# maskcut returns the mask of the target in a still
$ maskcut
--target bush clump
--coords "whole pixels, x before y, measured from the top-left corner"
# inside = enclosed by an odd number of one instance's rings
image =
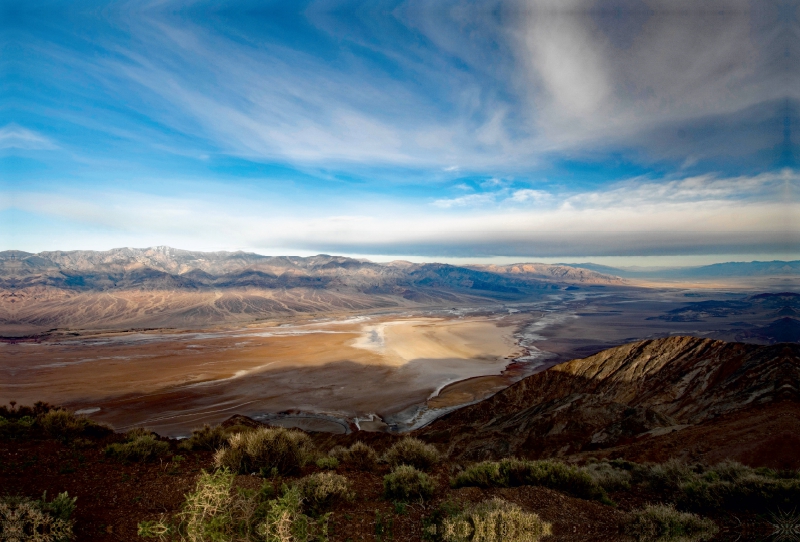
[[[321,469],[331,470],[335,470],[339,465],[339,460],[334,457],[327,456],[319,458],[316,462],[316,466]]]
[[[439,462],[441,458],[441,454],[434,446],[412,437],[405,437],[393,445],[384,455],[384,460],[393,467],[401,465],[409,465],[421,470],[427,470],[435,464]]]
[[[73,527],[74,523],[70,518],[76,507],[76,498],[70,498],[67,492],[58,494],[53,500],[48,502],[45,493],[40,500],[34,500],[22,497],[0,497],[0,535],[8,535],[2,540],[26,540],[48,542],[67,542],[73,538]],[[18,530],[22,526],[23,532]]]
[[[211,426],[205,423],[202,428],[193,430],[191,436],[180,443],[178,448],[189,450],[207,450],[216,451],[226,443],[229,436],[228,432],[221,425]]]
[[[341,500],[350,501],[356,496],[351,489],[351,485],[348,479],[344,476],[328,472],[312,474],[301,479],[296,484],[304,501],[315,514],[319,513],[336,500]]]
[[[228,438],[228,447],[220,448],[215,455],[215,463],[217,467],[226,467],[236,473],[270,472],[274,471],[282,475],[294,474],[313,457],[314,449],[313,443],[307,434],[301,431],[279,427],[263,427],[247,433],[235,433]]]
[[[537,514],[524,511],[520,506],[495,497],[494,499],[471,505],[461,512],[449,518],[445,518],[442,524],[442,539],[446,542],[536,542],[542,537],[552,534],[551,524],[543,521]]]
[[[583,469],[597,484],[607,491],[617,491],[630,489],[631,485],[632,476],[630,472],[623,468],[618,468],[611,463],[603,461],[586,465]]]
[[[426,474],[409,465],[399,465],[383,478],[384,489],[384,493],[387,498],[404,501],[414,499],[424,500],[432,496],[436,487],[435,481]]]
[[[165,455],[169,452],[169,442],[159,441],[154,433],[142,428],[136,428],[126,433],[125,442],[119,443],[113,443],[107,446],[104,451],[105,455],[114,458],[127,461],[135,461],[142,462],[152,460],[158,457]]]
[[[314,540],[322,542],[328,541],[327,524],[329,518],[327,514],[315,519],[303,514],[303,497],[298,486],[287,487],[279,498],[272,498],[272,486],[266,482],[261,491],[233,490],[235,474],[224,468],[211,473],[203,471],[199,477],[195,489],[186,496],[181,512],[172,518],[165,516],[158,520],[140,522],[138,526],[139,535],[146,538],[170,538],[176,535],[179,539],[191,542],[230,541],[304,542]]]
[[[673,505],[657,504],[659,505],[649,505],[642,509],[633,511],[624,529],[626,533],[640,540],[651,541],[704,541],[713,538],[718,529],[714,522],[692,513],[677,511]]]
[[[610,502],[604,489],[583,469],[552,460],[529,461],[511,458],[497,462],[487,461],[470,466],[451,480],[451,486],[455,488],[472,486],[479,487],[512,487],[526,485],[542,486],[568,493],[580,498]]]
[[[358,440],[348,448],[341,446],[336,446],[329,451],[328,456],[336,459],[340,462],[362,471],[371,471],[376,468],[378,461],[378,454],[372,447]]]

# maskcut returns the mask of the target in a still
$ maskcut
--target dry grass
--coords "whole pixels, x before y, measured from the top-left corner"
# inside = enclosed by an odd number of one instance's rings
[[[717,526],[709,519],[693,514],[676,510],[673,505],[649,505],[644,508],[631,513],[631,518],[625,527],[625,532],[639,540],[648,541],[661,541],[690,542],[710,540],[718,531]]]
[[[384,493],[387,498],[405,501],[415,499],[425,500],[431,497],[436,489],[435,481],[426,474],[409,465],[399,465],[392,470],[392,472],[384,476]]]
[[[235,472],[242,473],[262,472],[269,473],[274,472],[283,475],[287,475],[295,473],[313,457],[315,449],[312,442],[308,435],[301,431],[276,427],[263,427],[250,432],[231,435],[228,440],[228,447],[219,449],[215,456],[215,463],[217,467],[226,467]]]
[[[372,471],[376,468],[378,461],[378,454],[372,447],[358,440],[348,448],[341,446],[336,446],[329,451],[328,456],[359,470],[366,471]]]
[[[427,470],[441,460],[441,454],[434,446],[412,437],[406,437],[395,443],[384,455],[383,459],[393,467],[401,465],[409,465],[421,470]]]
[[[552,533],[552,529],[550,524],[541,520],[537,514],[524,511],[520,506],[495,497],[494,499],[469,506],[462,512],[443,521],[442,528],[442,539],[446,542],[535,542]]]
[[[339,500],[351,501],[356,495],[351,489],[351,485],[348,479],[344,476],[328,472],[312,474],[301,479],[296,484],[301,494],[304,501],[308,506],[311,511],[317,514],[328,507],[333,502]]]

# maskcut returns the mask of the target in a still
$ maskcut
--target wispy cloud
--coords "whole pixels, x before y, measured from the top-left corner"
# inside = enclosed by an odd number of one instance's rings
[[[0,128],[0,149],[48,150],[58,149],[58,146],[48,138],[43,135],[12,123]]]

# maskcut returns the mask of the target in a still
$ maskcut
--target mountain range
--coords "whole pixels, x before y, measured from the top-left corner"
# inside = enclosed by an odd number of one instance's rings
[[[18,251],[0,252],[0,326],[8,332],[15,333],[63,327],[174,327],[206,325],[290,315],[417,306],[485,303],[491,300],[516,299],[581,285],[625,286],[626,280],[589,270],[541,264],[503,267],[487,266],[460,267],[446,264],[418,264],[402,261],[380,264],[365,260],[325,255],[308,257],[266,256],[243,252],[192,252],[162,246],[144,249],[124,248],[105,251],[56,251],[34,254]]]

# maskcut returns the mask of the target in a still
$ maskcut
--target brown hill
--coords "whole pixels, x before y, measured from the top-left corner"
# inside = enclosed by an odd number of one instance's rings
[[[726,440],[715,427],[722,427],[730,435],[754,416],[761,418],[761,425],[749,437],[763,447],[771,439],[778,448],[800,443],[800,344],[760,346],[687,337],[673,337],[633,343],[604,351],[588,358],[571,361],[525,379],[486,400],[450,413],[418,432],[422,438],[446,446],[452,457],[472,460],[507,456],[546,457],[613,449],[621,456],[625,447],[638,446],[640,455],[646,453],[644,442],[664,441],[663,435],[670,435],[673,455],[686,455],[690,441],[680,442],[682,430],[696,440],[704,427],[723,445]],[[735,449],[752,449],[731,442],[731,455],[736,456]]]

